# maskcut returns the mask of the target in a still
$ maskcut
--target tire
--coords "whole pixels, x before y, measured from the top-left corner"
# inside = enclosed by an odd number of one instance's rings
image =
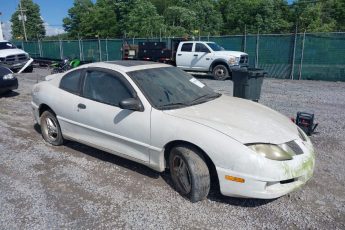
[[[43,137],[45,141],[55,146],[62,145],[64,141],[63,138],[60,126],[57,119],[55,115],[52,111],[47,110],[43,112],[40,118],[41,132]]]
[[[213,69],[212,74],[214,79],[217,80],[224,80],[229,77],[229,72],[228,68],[224,65],[222,64],[218,64],[220,65],[216,65]]]
[[[188,198],[192,203],[202,200],[206,198],[209,192],[210,188],[210,175],[209,170],[205,162],[196,149],[183,146],[178,146],[171,149],[169,157],[169,165],[171,177],[175,188],[180,194]]]

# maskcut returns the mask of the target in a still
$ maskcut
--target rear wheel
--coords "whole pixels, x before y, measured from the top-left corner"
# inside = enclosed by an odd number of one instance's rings
[[[63,139],[60,126],[56,117],[52,111],[47,110],[42,113],[40,120],[41,128],[41,132],[43,137],[45,141],[53,145],[62,145],[63,143]]]
[[[182,195],[191,200],[189,201],[196,202],[202,200],[208,195],[210,188],[210,174],[207,166],[205,162],[196,149],[183,146],[173,147],[169,156],[169,164],[171,176],[175,187],[178,192]]]
[[[225,65],[221,64],[216,66],[213,69],[212,73],[215,80],[224,80],[229,77],[229,73],[228,69]]]

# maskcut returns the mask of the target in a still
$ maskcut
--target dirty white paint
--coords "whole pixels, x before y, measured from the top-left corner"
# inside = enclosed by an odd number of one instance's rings
[[[164,147],[170,142],[179,140],[192,143],[202,149],[210,158],[216,167],[220,184],[221,194],[232,196],[262,198],[275,198],[286,194],[303,185],[312,175],[314,167],[314,157],[312,144],[308,138],[305,142],[299,138],[297,127],[286,117],[260,104],[245,100],[226,96],[222,96],[214,100],[202,104],[174,110],[161,111],[153,108],[141,91],[126,73],[130,70],[145,68],[156,68],[168,65],[156,64],[134,67],[126,67],[103,63],[95,63],[91,65],[116,70],[124,75],[135,90],[145,109],[144,112],[126,111],[116,107],[95,102],[67,92],[58,88],[59,83],[63,74],[59,74],[45,78],[49,81],[42,82],[34,86],[32,103],[36,120],[38,122],[38,109],[41,104],[46,104],[56,113],[61,126],[64,137],[78,141],[144,164],[158,171],[165,171]],[[247,143],[259,143],[282,144],[293,140],[303,149],[303,154],[294,156],[292,160],[286,161],[276,161],[265,158],[257,154],[246,146]],[[246,183],[241,183],[225,180],[225,175],[243,178]],[[87,111],[79,111],[77,107],[79,103],[86,104]],[[281,184],[280,181],[290,180],[295,179],[291,183]],[[84,68],[90,65],[78,67]]]

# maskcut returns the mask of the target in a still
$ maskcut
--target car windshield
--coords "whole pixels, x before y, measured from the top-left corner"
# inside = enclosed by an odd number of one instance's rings
[[[12,49],[16,48],[14,45],[9,42],[0,42],[0,50],[7,49]]]
[[[161,68],[157,68],[147,69],[129,72],[128,74],[143,92],[152,105],[156,108],[162,110],[179,108],[202,103],[212,100],[220,96],[221,94],[215,92],[189,74],[175,67],[163,67]]]
[[[214,51],[221,51],[226,50],[224,48],[220,46],[216,43],[212,43],[214,42],[210,43],[205,43]]]

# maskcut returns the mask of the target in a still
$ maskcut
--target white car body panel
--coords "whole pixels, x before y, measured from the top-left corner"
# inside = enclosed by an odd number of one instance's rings
[[[264,106],[246,100],[224,96],[202,104],[178,109],[161,111],[154,108],[130,77],[125,72],[130,71],[151,68],[168,67],[167,65],[159,64],[126,67],[105,63],[95,63],[78,67],[83,68],[95,66],[115,70],[121,73],[133,87],[144,107],[144,112],[123,110],[119,108],[89,100],[67,92],[58,88],[61,77],[65,74],[58,74],[47,77],[46,81],[36,84],[33,89],[33,99],[32,103],[35,119],[39,124],[39,109],[42,104],[48,105],[57,115],[64,137],[68,139],[72,139],[123,157],[136,161],[161,172],[165,170],[166,166],[164,151],[167,144],[177,141],[182,141],[196,145],[208,156],[213,163],[217,171],[221,193],[230,196],[264,198],[276,198],[294,190],[304,184],[312,175],[314,167],[314,151],[310,140],[302,141],[299,136],[297,128],[288,118]],[[249,143],[263,143],[280,144],[294,140],[302,150],[303,154],[294,156],[292,161],[277,161],[268,159],[259,155],[244,144]],[[233,181],[225,180],[226,175],[243,178],[246,183],[238,183]],[[77,103],[84,103],[89,111],[78,110]],[[290,183],[284,184],[280,181],[294,180]]]

